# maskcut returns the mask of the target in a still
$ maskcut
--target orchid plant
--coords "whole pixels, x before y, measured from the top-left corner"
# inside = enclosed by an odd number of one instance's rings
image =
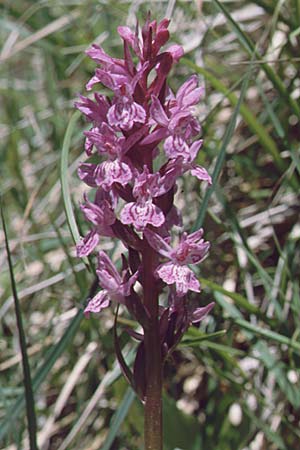
[[[168,85],[167,78],[173,66],[183,56],[183,48],[176,44],[160,51],[169,39],[168,25],[170,20],[165,19],[158,23],[149,16],[143,28],[134,32],[125,26],[119,26],[118,32],[123,41],[124,59],[111,58],[100,46],[93,45],[86,53],[100,66],[86,86],[88,91],[100,83],[112,92],[112,96],[106,97],[96,92],[93,99],[81,96],[76,105],[91,124],[90,130],[85,132],[85,151],[88,157],[98,158],[97,162],[82,162],[78,171],[80,179],[93,189],[94,195],[92,201],[85,194],[81,209],[86,219],[91,225],[90,232],[77,244],[77,256],[82,257],[97,252],[97,275],[101,289],[87,304],[84,314],[99,313],[111,303],[124,305],[133,317],[142,327],[143,333],[131,332],[139,342],[132,375],[118,351],[121,367],[145,406],[145,450],[162,450],[162,376],[164,361],[173,350],[191,324],[202,320],[213,307],[213,302],[203,307],[194,307],[189,298],[189,291],[200,293],[200,283],[190,266],[200,263],[208,253],[209,243],[203,239],[203,229],[190,234],[183,232],[181,212],[173,205],[177,179],[186,173],[210,184],[212,180],[206,170],[195,162],[203,141],[198,138],[201,128],[193,113],[193,108],[201,99],[204,90],[199,87],[197,77],[193,75],[174,94]],[[120,239],[126,248],[122,257],[121,275],[106,253],[98,248],[103,237]]]

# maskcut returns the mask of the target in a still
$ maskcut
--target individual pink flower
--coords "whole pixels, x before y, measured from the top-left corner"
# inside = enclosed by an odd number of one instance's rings
[[[80,207],[83,212],[86,219],[94,225],[94,226],[85,237],[80,240],[76,247],[77,251],[77,255],[80,257],[87,256],[95,249],[99,242],[100,236],[105,236],[114,237],[114,234],[110,226],[115,222],[116,218],[114,212],[113,212],[109,203],[107,200],[102,200],[97,204],[89,201],[85,194],[85,202]]]
[[[84,214],[85,218],[93,224],[97,226],[107,226],[111,225],[115,222],[116,218],[114,213],[111,208],[111,206],[107,200],[102,200],[97,204],[88,200],[86,193],[84,196],[85,203],[81,204],[80,207]]]
[[[114,130],[104,121],[100,126],[101,127],[96,127],[84,133],[87,138],[88,138],[90,143],[95,146],[97,150],[100,155],[105,155],[113,160],[117,157],[122,157],[124,150],[124,144],[126,140],[124,136],[118,136]]]
[[[164,223],[165,219],[163,212],[154,204],[153,204],[151,200],[144,201],[139,201],[135,202],[131,202],[125,205],[121,212],[120,219],[123,224],[133,224],[138,232],[144,229],[147,225],[151,225],[155,227],[160,227]]]
[[[95,249],[99,242],[100,237],[99,234],[95,228],[93,228],[85,237],[80,239],[76,246],[76,252],[78,257],[84,257],[89,255]]]
[[[196,88],[198,82],[197,77],[193,76],[180,88],[175,98],[172,96],[166,100],[165,108],[156,96],[152,96],[152,100],[150,108],[151,123],[158,126],[143,142],[146,144],[154,141],[158,138],[167,138],[164,148],[170,147],[172,140],[179,139],[187,143],[192,136],[194,136],[200,132],[200,126],[198,122],[191,113],[191,107],[198,103],[203,91],[201,88]]]
[[[96,178],[96,185],[102,187],[105,191],[110,190],[111,186],[115,183],[119,183],[125,185],[131,181],[132,177],[132,172],[130,166],[124,161],[117,159],[110,161],[112,160],[105,161],[98,166]]]
[[[169,107],[172,112],[177,110],[181,111],[186,108],[190,109],[192,106],[197,105],[200,101],[204,93],[204,87],[198,87],[198,79],[197,75],[192,75],[178,90],[174,99],[174,96],[169,102]]]
[[[107,88],[113,89],[122,85],[123,84],[127,84],[131,82],[132,76],[128,71],[124,62],[124,60],[113,58],[106,54],[102,48],[95,44],[94,44],[85,52],[89,56],[99,64],[101,65],[101,69],[96,69],[95,74],[89,81],[86,86],[87,90],[91,90],[95,84],[100,83],[104,84]]]
[[[106,98],[102,95],[95,93],[94,96],[95,101],[81,95],[80,96],[80,101],[75,102],[75,107],[85,115],[88,121],[92,122],[97,126],[106,121],[106,115],[109,108],[109,104]]]
[[[171,180],[174,176],[178,177],[182,175],[187,172],[190,172],[193,176],[197,177],[200,181],[206,181],[210,184],[212,184],[212,180],[206,169],[198,165],[191,161],[184,160],[184,159],[181,155],[175,159],[169,160],[169,161],[165,168],[165,176]],[[198,144],[195,145],[198,146]]]
[[[160,208],[153,203],[153,198],[154,198],[165,193],[164,185],[161,181],[159,173],[151,174],[145,164],[143,173],[135,172],[135,181],[133,189],[133,195],[136,199],[136,201],[127,203],[123,208],[120,215],[120,219],[123,224],[133,224],[138,231],[143,230],[147,225],[151,225],[155,227],[159,227],[165,222],[165,217]]]
[[[93,187],[98,186],[105,190],[110,190],[113,183],[120,183],[124,185],[131,181],[132,177],[132,172],[130,167],[123,157],[124,151],[123,146],[125,141],[125,137],[121,137],[116,135],[114,130],[106,123],[103,123],[99,128],[91,130],[85,133],[89,141],[90,145],[95,145],[99,154],[105,154],[109,159],[99,164],[83,163],[79,166],[79,176],[89,185]]]
[[[109,124],[113,127],[127,131],[133,128],[134,124],[138,123],[143,124],[146,119],[146,113],[143,107],[134,101],[132,97],[128,94],[122,94],[122,88],[121,93],[115,97],[114,102],[108,112],[108,118]]]
[[[126,270],[121,277],[111,260],[104,251],[100,251],[98,255],[98,264],[96,272],[101,286],[103,287],[103,290],[90,300],[84,311],[86,315],[91,312],[95,313],[99,312],[105,307],[109,306],[110,301],[115,301],[123,304],[125,297],[129,296],[132,288],[138,277],[138,272],[130,276]]]
[[[197,264],[201,262],[208,252],[210,244],[202,239],[203,233],[202,229],[191,234],[183,233],[179,243],[174,249],[160,236],[149,229],[145,229],[144,234],[151,247],[157,251],[161,255],[169,259],[170,261],[157,266],[156,273],[167,285],[176,284],[176,291],[179,296],[183,296],[190,290],[197,292],[200,292],[200,284],[195,275],[188,266],[188,264]]]
[[[102,309],[103,309],[107,308],[110,304],[110,299],[107,290],[103,290],[99,292],[91,299],[90,299],[84,311],[85,316],[88,317],[91,312],[94,313],[98,313],[102,311]]]
[[[170,306],[169,307],[169,314],[177,313],[178,318],[178,322],[184,323],[185,328],[188,328],[191,324],[200,322],[206,317],[214,306],[215,302],[212,302],[207,305],[203,307],[199,307],[195,306],[195,302],[189,302],[186,297],[179,297],[174,290],[171,290],[168,301]]]

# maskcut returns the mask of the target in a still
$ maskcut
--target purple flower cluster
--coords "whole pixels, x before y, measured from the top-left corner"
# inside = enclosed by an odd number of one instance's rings
[[[158,279],[154,287],[160,295],[164,287],[168,286],[168,305],[160,308],[161,336],[163,348],[172,349],[189,325],[202,319],[212,309],[212,303],[203,308],[192,308],[187,297],[189,291],[200,292],[200,283],[189,266],[201,262],[209,250],[209,243],[203,239],[203,229],[189,235],[180,231],[182,226],[181,213],[173,206],[177,178],[187,172],[202,181],[212,182],[206,170],[195,162],[203,141],[197,138],[201,130],[198,122],[192,113],[193,108],[200,100],[203,93],[196,76],[191,76],[174,95],[167,83],[167,77],[172,67],[184,53],[179,45],[170,46],[166,51],[160,51],[169,38],[167,18],[158,23],[148,19],[141,31],[132,32],[128,27],[119,27],[118,32],[124,43],[124,59],[112,58],[95,44],[86,53],[100,66],[87,84],[87,91],[99,82],[113,93],[109,98],[95,92],[93,100],[82,95],[76,105],[91,124],[90,130],[85,133],[85,152],[94,161],[81,163],[78,171],[80,179],[95,190],[93,202],[85,196],[81,208],[85,217],[91,224],[91,229],[77,246],[78,257],[87,256],[97,248],[101,236],[121,239],[128,250],[123,262],[120,274],[104,251],[98,251],[97,275],[102,290],[90,300],[85,310],[86,314],[99,312],[113,301],[124,304],[144,327],[149,315],[141,293],[135,288],[138,281],[144,288],[145,266],[142,262],[146,248],[155,254],[154,276]],[[171,232],[178,229],[178,243],[171,247]]]

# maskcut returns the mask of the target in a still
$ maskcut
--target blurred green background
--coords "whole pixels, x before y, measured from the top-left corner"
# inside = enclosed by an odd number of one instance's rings
[[[203,224],[206,239],[212,242],[210,254],[201,268],[202,293],[199,302],[216,301],[215,308],[199,329],[192,327],[165,368],[165,450],[299,450],[300,392],[299,388],[300,322],[299,270],[300,254],[299,192],[300,180],[300,79],[299,74],[300,0],[212,1],[58,1],[1,0],[0,7],[0,188],[32,373],[40,450],[142,449],[142,406],[128,388],[115,361],[113,342],[113,310],[105,310],[100,318],[83,319],[78,309],[84,303],[93,280],[82,262],[75,257],[74,245],[66,219],[59,175],[64,136],[74,109],[74,101],[93,72],[96,65],[85,56],[84,50],[95,41],[114,57],[122,54],[122,43],[115,30],[119,24],[135,27],[137,18],[142,24],[149,9],[153,18],[170,17],[171,42],[182,44],[187,55],[174,69],[170,83],[174,91],[190,74],[197,73],[205,89],[205,98],[197,108],[205,143],[198,160],[215,176],[212,190],[187,177],[180,182],[179,206],[184,212],[186,230]],[[0,227],[0,449],[28,449],[22,370],[17,328],[4,240],[4,231]],[[74,123],[69,150],[68,184],[79,229],[84,232],[87,227],[77,209],[85,188],[76,176],[76,168],[83,155],[83,131],[87,126],[81,118]],[[118,327],[124,353],[131,362],[135,345],[123,331],[128,319],[124,313]],[[113,249],[115,243],[105,241],[104,249]]]

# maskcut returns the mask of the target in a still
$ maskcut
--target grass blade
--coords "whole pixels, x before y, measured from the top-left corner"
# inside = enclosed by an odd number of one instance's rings
[[[36,434],[37,430],[34,399],[32,382],[29,361],[27,351],[26,339],[23,324],[21,310],[17,292],[17,289],[15,281],[13,267],[10,250],[2,203],[0,204],[1,216],[4,234],[9,270],[10,275],[12,292],[14,300],[16,318],[19,335],[19,342],[21,351],[24,380],[24,384],[26,405],[26,411],[28,427],[30,450],[37,450]]]
[[[276,166],[277,166],[280,171],[284,171],[287,167],[281,157],[277,146],[275,142],[268,133],[265,128],[258,121],[247,106],[243,102],[240,106],[240,113],[244,120],[247,124],[252,132],[257,136],[260,143],[265,149],[272,157]],[[215,89],[224,94],[231,104],[232,106],[236,106],[238,102],[237,96],[232,92],[230,92],[224,84],[207,70],[203,68],[198,66],[192,62],[182,57],[182,61],[196,72],[202,75]]]
[[[236,122],[244,96],[246,92],[252,71],[252,64],[248,70],[242,84],[241,93],[234,111],[229,124],[226,130],[224,138],[222,141],[222,145],[218,156],[214,170],[212,176],[212,186],[207,189],[204,196],[199,212],[194,225],[193,230],[201,229],[208,205],[209,200],[214,190],[222,168],[225,159],[226,151],[228,145],[234,132]]]
[[[184,337],[178,346],[181,347],[199,345],[204,341],[212,339],[213,340],[218,337],[222,337],[225,333],[226,335],[226,330],[222,330],[212,333],[207,334],[205,333],[201,333],[199,330],[195,329],[197,330],[197,334],[192,332],[192,333],[186,332],[188,333],[185,333]]]
[[[245,402],[243,410],[245,413],[249,418],[254,425],[259,429],[263,431],[269,441],[275,444],[277,449],[280,450],[287,450],[287,448],[280,434],[271,429],[271,427],[258,417],[257,416],[253,411],[252,412],[246,403]]]
[[[243,319],[237,319],[236,318],[235,323],[241,327],[246,329],[256,334],[258,334],[281,344],[285,344],[286,345],[293,350],[298,354],[300,354],[300,343],[295,341],[292,339],[286,336],[280,334],[271,330],[262,328],[256,325],[250,323]]]
[[[134,389],[134,377],[123,356],[121,348],[119,344],[119,339],[117,333],[117,323],[118,319],[119,303],[116,309],[114,325],[114,343],[116,356],[118,361],[120,365],[124,376],[130,386]]]
[[[73,211],[71,197],[68,182],[68,160],[69,150],[71,142],[71,138],[77,122],[80,116],[80,112],[76,111],[72,116],[68,125],[65,135],[63,143],[61,159],[60,177],[61,181],[62,193],[64,206],[68,224],[73,240],[75,244],[79,242],[80,236]]]
[[[259,308],[252,304],[248,302],[248,300],[240,294],[235,292],[231,292],[225,289],[221,286],[207,279],[201,278],[200,277],[200,282],[202,286],[210,288],[213,291],[215,291],[225,295],[233,300],[235,304],[244,309],[248,312],[251,313],[261,316],[262,314]]]
[[[44,363],[38,370],[32,381],[33,392],[36,392],[54,365],[74,336],[81,322],[84,313],[80,310],[72,320],[69,326],[57,344],[50,348],[47,353]],[[23,394],[18,397],[16,401],[9,410],[6,415],[2,420],[0,427],[0,442],[12,428],[25,407],[25,399]]]
[[[99,405],[99,401],[102,396],[104,391],[118,379],[122,374],[120,366],[117,360],[116,360],[111,370],[105,374],[98,387],[89,401],[85,409],[80,415],[78,419],[71,430],[57,450],[67,450],[73,447],[69,446],[75,439],[86,422],[94,409]],[[127,350],[125,348],[125,360],[127,364],[131,364],[135,356],[135,349],[131,348],[133,349]]]
[[[109,450],[111,447],[115,439],[118,434],[120,428],[129,411],[131,405],[136,396],[134,391],[129,387],[128,388],[122,401],[119,406],[117,411],[112,418],[108,434],[104,443],[101,447],[101,450]]]
[[[83,311],[81,308],[72,320],[70,324],[61,338],[58,343],[49,349],[46,355],[45,360],[41,367],[37,371],[32,381],[33,390],[35,393],[45,379],[57,360],[62,354],[72,340],[76,333],[83,317]],[[25,405],[25,399],[23,394],[18,397],[16,401],[9,410],[2,422],[0,426],[0,442],[14,425],[14,424],[20,415]],[[96,280],[93,284],[87,297],[89,298],[94,295],[98,287],[98,281]]]
[[[225,7],[219,0],[212,0],[218,8],[224,15],[227,19],[231,26],[233,30],[236,34],[239,40],[245,49],[250,55],[254,54],[257,59],[261,58],[253,43],[249,37],[244,33],[235,20],[234,20]],[[262,63],[261,66],[265,73],[279,93],[283,97],[287,100],[291,108],[294,112],[299,119],[300,117],[300,108],[296,101],[290,96],[287,89],[282,81],[278,75],[274,71],[268,63]]]
[[[206,278],[199,278],[201,285],[202,286],[206,286],[212,290],[220,293],[232,299],[237,306],[244,309],[248,312],[252,314],[255,314],[259,316],[262,315],[262,314],[260,310],[257,306],[250,304],[247,299],[240,294],[236,292],[232,292],[228,291],[218,284],[211,281]]]

